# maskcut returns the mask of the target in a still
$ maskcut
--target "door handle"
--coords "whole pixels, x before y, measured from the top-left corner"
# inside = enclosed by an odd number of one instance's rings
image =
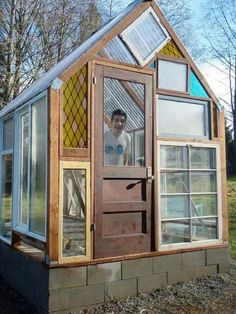
[[[147,167],[147,176],[146,177],[147,183],[152,183],[152,182],[154,179],[155,178],[152,174],[152,168],[151,167]]]

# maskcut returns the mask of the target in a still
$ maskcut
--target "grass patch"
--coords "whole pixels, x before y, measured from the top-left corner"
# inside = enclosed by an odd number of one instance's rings
[[[229,177],[228,180],[228,207],[229,213],[228,211],[229,217],[229,235],[230,253],[232,258],[236,260],[236,177]]]

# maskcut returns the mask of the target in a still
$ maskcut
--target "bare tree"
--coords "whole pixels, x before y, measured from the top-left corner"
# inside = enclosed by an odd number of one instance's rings
[[[204,18],[201,22],[204,26],[204,37],[206,38],[205,49],[206,54],[204,56],[205,60],[207,57],[209,64],[215,67],[224,74],[227,80],[226,82],[221,82],[224,84],[226,83],[229,87],[229,101],[222,99],[222,101],[227,111],[229,111],[228,117],[233,127],[233,139],[236,144],[236,88],[235,90],[236,82],[236,4],[235,0],[216,0],[208,3],[205,9],[205,14]]]

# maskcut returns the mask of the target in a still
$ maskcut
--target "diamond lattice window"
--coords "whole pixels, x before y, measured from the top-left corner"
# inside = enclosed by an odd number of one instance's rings
[[[87,148],[87,90],[88,82],[87,65],[85,65],[64,84],[63,93],[64,93],[63,102],[63,140],[65,148]]]
[[[179,58],[184,58],[182,54],[178,48],[172,40],[170,41],[160,50],[159,54],[170,56],[173,56]]]

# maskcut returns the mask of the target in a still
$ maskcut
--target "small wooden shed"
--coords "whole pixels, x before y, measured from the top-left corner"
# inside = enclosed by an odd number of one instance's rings
[[[98,304],[108,300],[151,291],[163,285],[229,270],[228,249],[226,176],[224,115],[217,99],[155,1],[136,0],[120,14],[97,31],[79,47],[16,98],[0,112],[0,170],[0,190],[1,202],[0,225],[0,274],[31,302],[35,304],[40,313],[69,313],[85,306]],[[112,125],[112,113],[118,109],[127,114],[124,132],[130,137],[127,164],[106,164],[104,134]],[[112,145],[107,150],[116,150]]]

